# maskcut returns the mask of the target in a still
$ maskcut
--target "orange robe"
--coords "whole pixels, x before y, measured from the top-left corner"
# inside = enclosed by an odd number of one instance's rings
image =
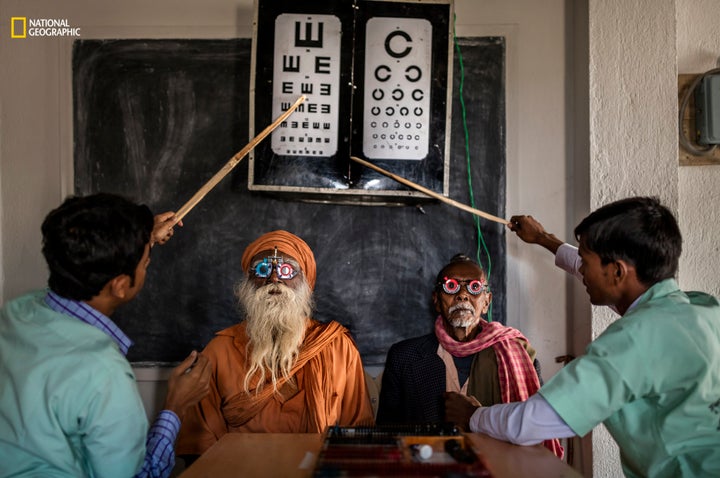
[[[248,340],[244,322],[219,332],[202,353],[209,358],[213,368],[208,396],[186,413],[176,445],[176,455],[200,455],[226,433],[233,432],[312,433],[322,433],[330,425],[347,426],[372,425],[374,420],[359,353],[346,328],[334,321],[325,325],[310,319],[297,362],[291,373],[294,383],[281,378],[278,385],[279,393],[273,393],[272,385],[266,381],[259,394],[254,393],[257,383],[250,382],[250,394],[245,393],[243,384],[246,370],[245,352]]]

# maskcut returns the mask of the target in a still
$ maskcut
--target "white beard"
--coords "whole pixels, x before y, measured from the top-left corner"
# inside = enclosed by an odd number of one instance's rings
[[[466,328],[473,327],[479,324],[480,318],[475,312],[474,307],[468,303],[460,303],[449,307],[447,321],[452,327],[459,328]],[[459,310],[466,311],[455,315],[454,312]]]
[[[312,292],[304,278],[295,290],[280,283],[272,283],[256,288],[252,280],[246,278],[236,288],[236,295],[246,315],[246,330],[249,338],[247,371],[244,381],[244,389],[248,391],[254,375],[259,376],[256,392],[259,392],[266,380],[270,380],[276,392],[279,377],[289,378],[289,373],[296,360],[303,341],[306,327],[313,308]]]

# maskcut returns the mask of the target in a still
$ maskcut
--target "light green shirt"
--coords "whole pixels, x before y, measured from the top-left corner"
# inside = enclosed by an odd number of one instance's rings
[[[619,446],[623,470],[627,476],[677,477],[682,476],[720,476],[720,306],[714,297],[701,293],[680,291],[674,279],[668,279],[653,286],[640,297],[635,306],[587,347],[585,355],[574,360],[547,382],[539,392],[563,419],[581,437],[603,422]]]
[[[0,312],[0,476],[75,477],[129,477],[139,470],[145,455],[145,440],[148,424],[132,370],[129,363],[109,336],[98,329],[73,317],[52,311],[43,301],[44,292],[26,295],[7,303]]]

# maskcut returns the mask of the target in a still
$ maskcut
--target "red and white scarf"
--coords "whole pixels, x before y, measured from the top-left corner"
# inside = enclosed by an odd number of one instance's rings
[[[478,326],[482,328],[475,338],[466,342],[459,342],[449,335],[446,330],[443,317],[439,315],[435,322],[435,333],[442,347],[455,357],[465,357],[479,352],[489,347],[493,347],[498,365],[498,375],[503,403],[507,403],[526,400],[540,388],[539,378],[529,355],[520,341],[529,342],[519,330],[505,326],[497,322],[488,322],[481,318]],[[562,459],[564,451],[558,440],[545,440],[545,446]]]

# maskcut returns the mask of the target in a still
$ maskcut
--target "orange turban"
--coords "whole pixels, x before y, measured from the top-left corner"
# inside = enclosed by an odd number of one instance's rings
[[[312,251],[305,241],[297,236],[284,230],[277,230],[264,234],[247,246],[242,256],[241,263],[243,271],[247,272],[252,258],[262,251],[273,250],[277,245],[278,251],[293,257],[298,260],[310,288],[314,289],[316,278],[316,262]]]

